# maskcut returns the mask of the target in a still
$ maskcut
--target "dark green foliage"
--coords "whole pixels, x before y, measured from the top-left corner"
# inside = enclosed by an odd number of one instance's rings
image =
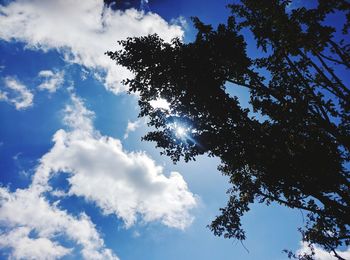
[[[305,225],[301,230],[304,241],[319,245],[339,258],[334,249],[350,243],[350,175],[348,163],[350,159],[350,95],[349,84],[344,79],[350,68],[350,47],[347,33],[350,19],[350,3],[345,0],[321,1],[312,9],[304,7],[289,10],[290,0],[243,0],[239,3],[230,5],[232,12],[226,25],[220,24],[215,31],[210,25],[205,25],[197,18],[192,19],[199,33],[193,43],[185,44],[175,38],[172,43],[166,43],[156,35],[129,39],[120,42],[123,50],[106,53],[114,60],[134,73],[135,77],[124,81],[130,91],[139,93],[140,116],[149,116],[149,124],[157,129],[147,134],[143,139],[154,142],[175,162],[182,158],[188,161],[202,154],[221,158],[220,171],[229,177],[232,186],[228,192],[230,197],[226,207],[221,209],[221,214],[209,225],[215,235],[222,235],[228,238],[245,239],[245,234],[241,226],[241,218],[249,209],[249,204],[256,202],[269,204],[273,202],[305,211],[307,215]],[[263,115],[266,120],[259,120],[248,115],[249,110],[241,108],[238,98],[226,94],[226,82],[234,83],[233,88],[248,88],[250,92],[250,102],[254,111]],[[246,50],[247,44],[242,32],[251,31],[260,54],[258,58],[248,57]],[[150,101],[160,98],[166,99],[170,104],[170,111],[151,107]],[[187,138],[179,138],[174,131],[174,123],[188,126]],[[328,15],[333,13],[344,16],[344,23],[333,25],[326,22]],[[301,260],[313,256],[298,256]]]

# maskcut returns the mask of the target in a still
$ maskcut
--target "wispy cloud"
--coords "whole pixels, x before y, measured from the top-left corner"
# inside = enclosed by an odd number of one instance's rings
[[[12,77],[7,77],[3,79],[4,86],[4,90],[0,90],[0,101],[2,100],[14,105],[17,110],[23,110],[33,105],[33,100],[34,96],[29,89],[19,81]]]
[[[49,70],[43,70],[38,73],[38,76],[41,81],[40,85],[38,87],[39,90],[46,90],[50,93],[53,93],[63,84],[64,80],[64,75],[63,71],[56,71],[56,72]]]
[[[127,139],[128,138],[130,133],[136,131],[136,129],[140,127],[141,125],[141,120],[131,121],[128,120],[128,122],[126,130],[124,135],[124,139]]]

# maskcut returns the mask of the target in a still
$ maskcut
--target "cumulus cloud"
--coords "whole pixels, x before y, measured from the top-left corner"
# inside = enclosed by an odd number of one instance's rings
[[[12,254],[12,258],[19,259],[56,259],[68,254],[71,250],[61,246],[57,244],[46,238],[41,237],[34,239],[29,237],[31,229],[28,227],[19,227],[15,228],[6,234],[0,235],[0,247],[14,248]]]
[[[314,252],[315,254],[313,259],[318,260],[336,260],[339,258],[337,258],[331,254],[321,248],[317,246],[314,246]],[[298,255],[309,254],[311,254],[311,251],[306,242],[300,242],[300,247],[298,251],[297,252]],[[344,251],[336,251],[338,255],[345,259],[350,259],[350,247],[348,250]]]
[[[65,211],[58,208],[55,204],[51,204],[47,201],[42,193],[38,191],[37,187],[32,186],[27,189],[19,189],[14,192],[10,192],[7,188],[0,188],[0,227],[4,228],[0,238],[0,247],[5,248],[11,248],[11,253],[10,258],[19,259],[55,259],[71,253],[72,249],[60,245],[57,238],[62,235],[82,248],[81,253],[85,259],[118,259],[110,250],[105,248],[104,243],[91,220],[83,213],[78,217],[74,217]],[[36,233],[36,237],[31,237],[30,232]]]
[[[177,172],[172,172],[167,177],[163,172],[163,168],[159,166],[147,155],[143,152],[128,152],[124,150],[120,141],[111,137],[103,136],[93,128],[92,121],[93,113],[85,108],[82,101],[73,95],[72,99],[73,103],[66,108],[65,121],[71,129],[70,131],[58,130],[54,136],[54,145],[50,152],[42,157],[40,166],[34,179],[34,183],[47,183],[51,175],[58,172],[69,172],[68,181],[70,185],[69,194],[83,197],[87,200],[95,203],[106,214],[113,214],[124,220],[127,228],[136,222],[138,215],[146,222],[158,220],[168,226],[183,229],[193,221],[189,212],[196,204],[195,196],[189,191],[186,183],[181,175]]]
[[[153,13],[145,13],[132,9],[123,11],[114,11],[105,7],[102,0],[86,0],[82,1],[68,0],[22,0],[12,2],[6,5],[0,5],[0,39],[7,41],[15,40],[24,42],[28,48],[45,50],[54,49],[59,51],[63,54],[66,61],[76,63],[93,70],[98,79],[102,80],[106,88],[116,93],[123,91],[124,87],[120,83],[121,79],[131,76],[126,69],[115,65],[104,53],[108,50],[118,49],[117,41],[132,36],[138,36],[156,33],[169,42],[173,37],[182,37],[183,31],[179,25],[169,24],[158,15]]]
[[[170,227],[184,229],[193,221],[189,210],[196,206],[196,198],[188,189],[187,185],[182,176],[175,171],[166,176],[162,167],[157,165],[149,156],[142,152],[128,152],[124,150],[120,141],[111,137],[101,135],[93,126],[94,113],[88,110],[81,99],[72,94],[72,101],[64,111],[64,122],[69,126],[67,130],[59,129],[54,136],[52,149],[41,158],[33,177],[31,185],[26,189],[18,189],[13,192],[6,188],[0,188],[0,227],[2,231],[0,237],[0,248],[10,248],[10,257],[16,259],[49,259],[58,258],[70,254],[73,250],[62,245],[62,238],[75,243],[85,259],[118,259],[111,250],[105,247],[104,242],[95,226],[87,215],[83,213],[75,217],[59,207],[59,201],[50,202],[45,196],[51,192],[55,199],[75,195],[83,198],[99,207],[102,213],[107,215],[112,214],[123,220],[127,228],[132,225],[139,219],[144,222],[159,221]],[[54,189],[50,184],[50,179],[57,174],[66,174],[69,185],[66,192]]]
[[[53,93],[63,84],[64,80],[64,74],[62,71],[54,72],[50,70],[43,70],[38,73],[38,76],[42,81],[38,87],[39,90],[46,90],[50,93]]]
[[[0,90],[0,101],[2,100],[14,105],[17,110],[23,110],[33,105],[33,100],[34,96],[28,88],[24,85],[14,78],[10,77],[7,77],[3,79],[4,85],[4,90]]]

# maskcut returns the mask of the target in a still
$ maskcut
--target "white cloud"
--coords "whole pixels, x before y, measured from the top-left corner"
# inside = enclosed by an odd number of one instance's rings
[[[0,101],[7,101],[8,100],[7,93],[3,92],[0,91]]]
[[[59,241],[63,237],[75,243],[85,259],[117,259],[110,249],[106,248],[103,240],[88,216],[82,213],[77,217],[58,207],[59,201],[51,203],[44,197],[49,191],[56,198],[74,195],[82,197],[98,206],[104,214],[113,214],[122,219],[127,227],[133,225],[139,216],[143,222],[159,221],[168,226],[183,229],[191,223],[192,217],[189,212],[196,204],[196,198],[188,189],[187,184],[179,173],[173,172],[168,176],[164,175],[162,167],[158,166],[149,156],[142,152],[125,152],[120,141],[111,137],[103,136],[93,128],[92,121],[94,114],[85,107],[81,99],[72,94],[72,104],[66,107],[65,111],[64,122],[69,126],[69,130],[58,130],[53,137],[54,144],[51,150],[42,157],[33,177],[31,185],[26,189],[18,189],[12,192],[5,188],[0,188],[0,227],[1,231],[0,248],[10,248],[10,257],[17,259],[49,259],[58,258],[71,253],[72,249],[64,247]],[[51,176],[68,173],[68,193],[61,190],[53,190],[49,183]],[[36,237],[31,236],[32,231]]]
[[[315,251],[314,259],[317,260],[337,260],[338,258],[327,252],[321,248],[317,246],[314,246],[314,253]],[[309,254],[312,252],[311,251],[306,242],[300,242],[300,247],[297,252],[297,254],[301,255],[305,254]],[[347,249],[349,250],[343,251],[336,251],[338,255],[345,259],[350,259],[350,248]]]
[[[72,131],[58,130],[54,136],[54,147],[41,160],[41,164],[34,179],[34,183],[47,183],[51,175],[58,172],[70,172],[68,179],[70,186],[69,194],[80,196],[94,203],[101,208],[104,214],[114,214],[123,219],[127,228],[135,223],[139,214],[144,222],[159,220],[167,226],[183,229],[193,222],[189,210],[196,206],[196,200],[193,194],[189,191],[186,183],[180,174],[172,171],[169,176],[164,175],[162,167],[158,166],[149,156],[142,152],[125,152],[120,141],[111,137],[101,136],[92,126],[92,112],[86,109],[81,100],[73,95],[72,99],[73,104],[65,109],[66,115],[64,119]]]
[[[161,98],[154,100],[150,101],[150,105],[154,108],[157,109],[170,110],[170,105],[168,101],[162,98]]]
[[[31,229],[27,227],[19,227],[13,229],[9,232],[0,236],[0,247],[13,248],[15,249],[12,252],[11,258],[18,259],[56,259],[68,254],[71,250],[61,246],[54,242],[46,238],[41,237],[34,239],[29,237]]]
[[[43,81],[42,82],[38,87],[39,90],[46,90],[51,93],[53,93],[63,84],[64,80],[64,74],[62,71],[54,72],[50,70],[43,70],[38,73],[39,78]]]
[[[71,100],[72,98],[72,103],[71,105],[67,105],[64,111],[65,114],[63,120],[66,125],[71,128],[71,130],[75,131],[82,134],[85,133],[89,135],[95,131],[93,127],[92,120],[94,116],[94,113],[86,108],[84,105],[83,101],[73,94],[72,93]]]
[[[134,231],[132,235],[134,239],[135,238],[139,238],[141,235],[142,234],[138,231]]]
[[[173,18],[171,21],[172,24],[176,24],[180,26],[185,30],[187,30],[189,27],[188,23],[185,17],[181,16],[180,16],[176,18]]]
[[[180,26],[169,24],[156,14],[139,12],[134,9],[130,9],[125,12],[115,11],[105,8],[102,0],[86,0],[82,1],[68,0],[17,0],[5,6],[0,6],[0,38],[6,41],[16,40],[25,42],[28,48],[45,50],[52,49],[59,50],[64,56],[67,61],[77,63],[95,71],[96,77],[102,79],[107,89],[117,93],[125,89],[120,83],[120,80],[130,76],[130,72],[111,61],[104,53],[108,50],[118,49],[117,41],[132,36],[138,36],[156,33],[169,42],[173,37],[182,37],[183,31]]]
[[[124,139],[127,139],[129,135],[129,133],[136,131],[136,129],[140,127],[141,121],[139,120],[133,121],[129,121],[128,119],[128,122],[126,130],[124,135]]]
[[[3,91],[0,90],[0,101],[5,101],[15,106],[17,110],[22,110],[27,108],[33,105],[33,99],[34,97],[32,93],[26,87],[26,86],[21,83],[14,78],[10,77],[6,77],[3,81],[6,89]]]
[[[84,213],[78,217],[74,217],[70,215],[65,211],[58,208],[55,203],[51,204],[45,199],[44,195],[33,186],[26,189],[19,189],[12,193],[8,189],[0,188],[0,226],[4,228],[0,238],[0,247],[11,248],[11,258],[20,259],[54,259],[69,254],[72,250],[59,244],[56,237],[63,236],[82,247],[81,253],[85,259],[117,259],[110,250],[105,248],[104,243],[90,219]],[[37,237],[32,239],[29,232],[34,232]]]

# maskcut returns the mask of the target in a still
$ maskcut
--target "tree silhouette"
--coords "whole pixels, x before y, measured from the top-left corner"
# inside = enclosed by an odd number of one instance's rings
[[[139,96],[140,116],[148,116],[149,122],[156,130],[148,133],[143,139],[154,142],[175,162],[183,158],[186,162],[202,154],[221,158],[219,170],[230,178],[229,201],[209,227],[216,235],[244,240],[245,233],[241,226],[241,218],[249,209],[250,204],[256,202],[268,204],[275,202],[288,207],[300,209],[306,212],[305,226],[301,230],[305,242],[319,245],[342,260],[335,250],[340,246],[350,245],[350,173],[348,164],[350,160],[350,92],[346,78],[350,65],[350,48],[348,30],[350,26],[350,3],[346,0],[319,1],[315,7],[292,8],[293,2],[286,0],[243,0],[228,7],[233,11],[226,24],[221,24],[215,29],[196,18],[192,18],[198,33],[193,43],[184,43],[177,38],[168,44],[156,35],[128,39],[120,42],[123,50],[106,52],[114,60],[134,73],[134,77],[124,81],[130,92],[137,92]],[[251,109],[242,108],[236,96],[228,94],[226,87],[235,89],[244,88],[249,89]],[[152,100],[165,99],[169,104],[169,110],[151,106]],[[259,53],[258,57],[248,57],[246,48],[254,43]],[[331,15],[343,18],[341,22],[332,22]],[[312,255],[294,256],[303,259],[312,259]],[[262,117],[251,116],[251,111],[259,113]],[[252,35],[254,40],[246,41],[246,35]]]

